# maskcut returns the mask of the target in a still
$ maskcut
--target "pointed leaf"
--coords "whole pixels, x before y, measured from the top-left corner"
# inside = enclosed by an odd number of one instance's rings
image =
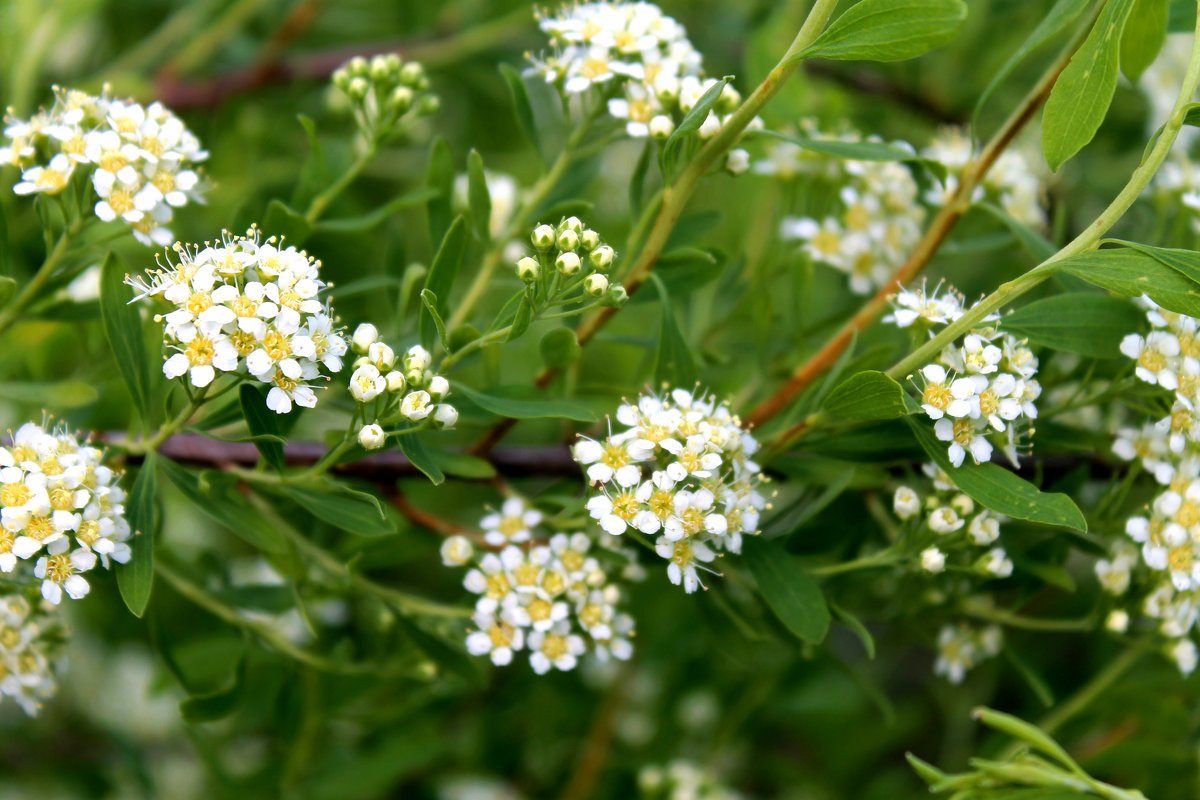
[[[396,526],[389,520],[378,499],[372,495],[345,487],[330,481],[318,484],[290,485],[285,487],[284,492],[291,500],[306,509],[316,518],[355,535],[370,537],[387,536],[396,533]]]
[[[487,184],[483,160],[477,150],[472,149],[468,155],[467,164],[468,188],[468,205],[477,236],[484,242],[490,241],[491,200]]]
[[[966,18],[967,6],[960,0],[863,0],[851,6],[829,25],[814,42],[798,54],[795,58],[817,58],[858,61],[894,61],[915,58],[952,40]]]
[[[131,293],[124,281],[126,273],[123,263],[115,253],[109,253],[101,268],[101,312],[106,335],[118,368],[129,390],[133,402],[141,418],[146,421],[150,394],[148,359],[142,333],[141,320],[137,305],[130,303]]]
[[[1136,83],[1143,73],[1156,59],[1166,39],[1169,0],[1135,0],[1134,4],[1121,39],[1120,54],[1121,70],[1131,82]]]
[[[1061,294],[1035,301],[1005,316],[1000,324],[1004,331],[1028,339],[1031,343],[1092,358],[1114,358],[1120,356],[1119,345],[1125,334],[1139,329],[1145,317],[1130,301],[1099,293],[1086,291]]]
[[[132,554],[129,562],[116,568],[118,586],[121,596],[129,610],[138,618],[143,617],[151,594],[154,574],[154,550],[157,536],[158,512],[156,505],[157,491],[157,453],[149,451],[139,470],[125,503],[126,516],[134,535],[130,542]]]
[[[458,272],[466,241],[465,220],[459,215],[450,226],[435,256],[426,278],[424,288],[434,295],[436,313],[444,319],[447,309],[447,300],[450,295]],[[422,343],[430,349],[438,335],[438,327],[434,316],[428,308],[422,308],[420,326]]]
[[[493,387],[487,392],[479,391],[455,380],[453,387],[455,392],[462,395],[482,409],[503,417],[514,419],[558,418],[582,422],[594,422],[597,418],[593,412],[584,406],[567,400],[536,398],[524,398],[513,396],[513,392],[519,391],[524,392],[528,391],[528,387],[514,387],[508,390],[504,387]]]
[[[822,408],[825,413],[838,420],[857,421],[892,419],[908,415],[916,410],[915,405],[898,382],[880,371],[865,371],[853,375],[833,389],[825,399]]]
[[[788,630],[805,642],[818,644],[825,638],[830,622],[830,614],[823,593],[815,580],[798,560],[783,550],[779,544],[753,536],[744,543],[744,558],[764,600]]]
[[[445,482],[445,475],[435,459],[425,445],[418,433],[408,433],[395,437],[400,449],[414,466],[425,475],[435,486]],[[455,387],[456,391],[461,388],[461,384],[456,382]]]
[[[659,276],[652,273],[650,278],[658,293],[661,305],[661,314],[658,346],[654,369],[654,379],[656,383],[666,382],[676,386],[686,386],[695,383],[698,378],[698,372],[694,356],[687,341],[679,329],[667,288]]]

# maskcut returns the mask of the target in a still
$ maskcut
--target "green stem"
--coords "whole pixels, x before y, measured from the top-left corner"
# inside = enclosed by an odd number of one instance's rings
[[[37,271],[16,296],[0,313],[0,335],[4,334],[18,319],[22,311],[34,300],[66,256],[72,240],[82,230],[84,223],[82,218],[78,218],[69,225],[54,245]]]
[[[1147,155],[1134,171],[1126,185],[1101,214],[1071,242],[1030,271],[1004,284],[890,369],[887,374],[894,379],[901,380],[929,362],[944,348],[975,327],[986,317],[1040,284],[1052,275],[1058,262],[1096,248],[1105,234],[1124,214],[1141,195],[1168,156],[1184,122],[1187,108],[1200,82],[1200,11],[1197,15],[1197,35],[1187,69],[1170,116]]]
[[[377,152],[377,145],[372,141],[341,176],[324,191],[313,198],[305,214],[305,220],[310,224],[315,224],[330,204],[347,189],[373,159]]]
[[[181,428],[206,401],[207,386],[205,387],[191,399],[177,415],[162,426],[148,439],[129,443],[125,448],[126,452],[133,454],[143,454],[154,450]],[[231,387],[227,387],[215,396],[225,393]]]
[[[1036,631],[1081,632],[1089,632],[1096,629],[1096,620],[1090,616],[1076,619],[1051,619],[1027,617],[1005,610],[980,607],[964,607],[961,612],[967,616],[1013,628]]]
[[[892,565],[903,560],[903,557],[893,552],[889,548],[875,554],[844,562],[832,564],[808,567],[809,574],[816,576],[830,576],[850,572]]]

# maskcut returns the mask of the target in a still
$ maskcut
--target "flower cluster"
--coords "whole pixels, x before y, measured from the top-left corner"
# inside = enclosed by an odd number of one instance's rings
[[[971,201],[994,203],[1014,219],[1028,226],[1042,229],[1047,222],[1042,200],[1044,193],[1044,177],[1035,171],[1032,160],[1018,150],[1008,149],[999,156],[975,189]],[[931,189],[926,198],[931,205],[941,205],[957,190],[961,173],[972,159],[974,150],[971,138],[960,128],[946,128],[923,151],[924,156],[947,167],[948,174],[942,185]]]
[[[566,6],[556,14],[540,16],[539,27],[549,36],[554,52],[544,58],[532,59],[533,71],[572,96],[597,88],[607,97],[607,111],[612,117],[624,121],[627,133],[634,138],[667,139],[681,120],[718,81],[704,77],[701,55],[691,44],[682,25],[648,2],[589,2]],[[725,119],[741,102],[741,96],[728,84],[697,133],[707,140],[718,132]],[[730,153],[730,162],[746,162],[745,152]],[[744,171],[747,163],[738,168],[731,163],[731,171]]]
[[[1121,343],[1121,353],[1133,360],[1136,378],[1171,392],[1173,403],[1170,414],[1159,421],[1118,429],[1113,446],[1114,453],[1126,461],[1138,460],[1162,488],[1143,514],[1132,515],[1125,524],[1129,541],[1114,541],[1108,558],[1097,561],[1095,568],[1102,587],[1113,596],[1126,595],[1135,585],[1142,599],[1141,613],[1156,622],[1159,633],[1166,639],[1166,653],[1185,674],[1196,668],[1197,650],[1192,637],[1200,609],[1200,429],[1196,403],[1200,398],[1200,343],[1196,340],[1198,320],[1159,308],[1147,298],[1140,299],[1151,327],[1147,334],[1128,334]],[[1108,628],[1120,634],[1130,625],[1130,612],[1118,607],[1109,615]]]
[[[194,166],[208,157],[197,139],[171,111],[158,102],[144,106],[129,100],[112,99],[105,90],[99,96],[55,86],[55,104],[24,121],[7,114],[4,138],[0,143],[0,162],[22,169],[22,179],[13,187],[16,194],[57,194],[65,190],[77,170],[90,173],[90,184],[96,196],[94,215],[104,222],[121,219],[144,244],[168,245],[173,239],[166,226],[173,218],[173,209],[200,200],[200,179]]]
[[[893,496],[893,510],[897,517],[908,525],[906,538],[914,552],[920,548],[920,569],[936,574],[944,571],[948,563],[987,577],[1008,578],[1014,568],[1003,547],[997,545],[1004,517],[975,504],[973,499],[958,490],[949,476],[935,465],[926,463],[922,469],[932,482],[932,489],[925,498],[909,486],[898,487]]]
[[[1001,629],[994,625],[977,628],[964,624],[946,625],[939,632],[937,643],[938,652],[934,668],[934,673],[944,677],[952,683],[958,684],[963,681],[967,672],[986,659],[996,656],[1003,646],[1003,635]]]
[[[842,160],[827,154],[800,159],[801,151],[787,151],[797,160],[788,166],[780,157],[757,166],[758,171],[789,175],[800,174],[813,175],[840,188],[835,209],[822,217],[786,217],[781,221],[780,234],[784,240],[802,242],[802,251],[815,262],[822,263],[846,274],[852,291],[858,294],[868,294],[886,283],[920,238],[926,211],[919,200],[919,187],[909,168],[898,162]],[[856,134],[838,137],[838,141],[861,141]],[[912,151],[909,145],[897,141],[893,146]],[[867,141],[881,141],[874,137]]]
[[[948,443],[948,457],[955,467],[960,466],[968,453],[976,463],[990,461],[993,450],[992,439],[999,437],[1008,459],[1017,462],[1020,435],[1037,417],[1036,401],[1042,392],[1037,379],[1038,360],[1024,342],[1003,331],[997,318],[989,317],[984,326],[972,330],[958,342],[945,348],[935,362],[921,368],[920,401],[927,416],[935,421],[934,430],[938,439]],[[918,326],[932,330],[959,319],[964,309],[962,299],[951,291],[930,294],[923,288],[901,291],[892,299],[896,311],[886,319],[903,328]]]
[[[65,629],[53,613],[52,607],[33,604],[23,596],[14,594],[0,595],[0,698],[11,697],[30,717],[37,714],[43,702],[53,696],[58,689],[55,665],[66,634]]]
[[[537,674],[574,669],[580,657],[590,652],[600,661],[626,660],[632,655],[633,619],[618,609],[623,595],[619,587],[612,582],[603,562],[590,553],[592,539],[584,533],[559,533],[523,548],[510,543],[497,552],[476,553],[469,540],[462,536],[449,537],[442,545],[442,559],[447,566],[470,566],[463,584],[477,598],[473,620],[475,629],[467,635],[466,646],[471,655],[488,656],[496,665],[509,665],[515,652],[527,652],[531,667]],[[520,498],[510,498],[501,511],[483,518],[488,544],[529,541],[541,517]]]
[[[453,428],[459,416],[455,407],[443,401],[450,392],[450,385],[447,379],[432,372],[432,355],[421,345],[411,346],[399,360],[392,348],[379,340],[377,328],[368,322],[356,327],[351,339],[352,348],[360,355],[355,361],[349,385],[351,395],[362,407],[363,418],[373,420],[359,429],[358,440],[363,449],[376,450],[385,446],[388,435],[384,428],[402,420],[442,428]]]
[[[85,575],[100,562],[107,568],[112,560],[123,564],[130,559],[130,528],[124,517],[124,492],[118,484],[121,474],[103,464],[103,451],[81,442],[63,427],[51,429],[29,422],[17,430],[9,447],[0,447],[0,572],[12,573],[36,558],[31,573],[40,581],[42,595],[50,604],[60,603],[64,593],[74,600],[82,598],[91,590]]]
[[[265,404],[279,414],[289,413],[294,406],[315,407],[317,382],[340,370],[347,346],[329,308],[317,298],[325,284],[320,278],[320,262],[275,237],[264,238],[253,226],[244,237],[223,232],[221,240],[200,246],[176,244],[173,249],[179,263],[172,262],[169,250],[156,268],[143,276],[127,278],[139,298],[160,297],[175,308],[155,319],[164,323],[164,345],[173,353],[164,361],[163,372],[168,379],[184,378],[203,391],[223,372],[241,380],[250,377],[270,387]]]
[[[665,765],[647,765],[638,772],[638,796],[644,800],[740,800],[745,796],[724,784],[709,765],[701,765],[692,761],[677,759]]]
[[[384,142],[402,135],[413,120],[436,113],[440,106],[439,97],[429,92],[429,82],[421,64],[416,61],[405,63],[396,54],[381,54],[368,60],[362,57],[355,57],[333,73],[332,83],[349,99],[356,124],[370,143],[375,144]]]
[[[517,275],[533,292],[532,300],[536,306],[573,303],[590,297],[599,303],[616,307],[624,303],[627,297],[623,284],[610,282],[606,274],[612,268],[616,258],[615,249],[603,242],[597,232],[588,228],[578,217],[563,218],[557,225],[539,224],[533,229],[530,239],[536,254],[520,257],[515,266]]]
[[[689,593],[703,586],[698,571],[710,571],[719,551],[740,553],[743,535],[756,534],[761,510],[767,505],[758,487],[763,479],[758,465],[751,459],[759,446],[727,406],[700,392],[677,389],[664,396],[644,394],[634,403],[622,404],[615,415],[619,429],[599,441],[583,437],[573,448],[574,459],[586,468],[588,480],[598,492],[587,501],[588,511],[606,533],[620,535],[630,528],[656,538],[655,551],[668,562],[668,578]]]

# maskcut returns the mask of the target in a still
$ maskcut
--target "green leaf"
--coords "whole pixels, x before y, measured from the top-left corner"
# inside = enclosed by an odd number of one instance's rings
[[[725,87],[730,81],[730,77],[723,77],[701,95],[693,107],[685,116],[663,144],[664,159],[669,163],[677,147],[689,136],[700,128],[719,99]]]
[[[438,339],[447,352],[451,351],[449,340],[444,321],[441,314],[438,310],[438,299],[436,293],[424,288],[421,292],[421,300],[424,312],[432,321],[436,331]]]
[[[804,149],[847,160],[868,161],[888,161],[916,163],[923,166],[941,180],[946,178],[947,170],[940,162],[924,157],[918,153],[883,142],[861,141],[847,141],[830,138],[817,139],[792,135],[764,129],[752,133],[758,136],[781,140],[794,144]]]
[[[13,278],[6,276],[0,276],[0,308],[2,308],[10,302],[16,293],[17,287],[17,283]]]
[[[485,242],[490,240],[491,199],[486,180],[483,160],[477,150],[472,149],[468,155],[467,162],[468,190],[468,205],[476,233],[481,240]]]
[[[527,138],[541,157],[545,160],[545,155],[537,127],[531,102],[520,72],[509,64],[501,64],[499,70],[509,89],[514,109],[515,116],[522,134]]]
[[[1167,30],[1169,0],[1135,0],[1121,39],[1120,50],[1120,60],[1121,70],[1131,82],[1137,83],[1142,74],[1156,59],[1165,41]]]
[[[566,368],[579,359],[582,352],[574,330],[566,327],[558,327],[550,330],[540,339],[539,348],[543,362],[548,368],[559,369]]]
[[[520,296],[511,325],[511,329],[505,341],[514,341],[524,334],[528,329],[533,319],[534,313],[533,305],[528,292],[524,292]]]
[[[814,42],[794,57],[799,58],[817,58],[859,61],[895,61],[915,58],[952,40],[967,16],[967,6],[960,0],[862,0],[849,8],[828,26]]]
[[[1005,331],[1028,339],[1031,343],[1092,358],[1114,358],[1120,356],[1119,345],[1125,334],[1138,329],[1142,324],[1144,316],[1134,305],[1126,300],[1094,292],[1073,292],[1037,300],[1013,312],[1002,319],[1001,326]]]
[[[1058,248],[1040,233],[1027,225],[1018,221],[1001,207],[988,203],[975,203],[974,207],[984,211],[1001,221],[1009,230],[1017,240],[1034,258],[1039,263],[1044,262],[1057,252]]]
[[[564,419],[582,422],[595,422],[597,418],[593,412],[584,406],[567,400],[555,399],[545,399],[540,395],[533,397],[520,397],[517,393],[529,393],[528,387],[522,386],[504,387],[504,386],[492,387],[487,393],[465,385],[459,381],[453,383],[454,392],[462,395],[481,409],[503,417],[514,419],[532,419],[549,418]]]
[[[204,481],[195,473],[164,457],[159,463],[159,468],[184,495],[209,518],[236,534],[254,547],[269,553],[281,554],[287,552],[288,546],[283,534],[260,512],[248,503],[236,489],[236,482],[231,476],[210,472],[204,474]]]
[[[631,215],[636,219],[642,212],[644,203],[645,187],[645,179],[651,163],[654,149],[653,142],[648,141],[643,148],[640,156],[631,175],[628,196],[629,207]]]
[[[750,538],[744,542],[744,559],[758,587],[759,593],[781,622],[796,636],[807,643],[818,644],[825,638],[830,624],[830,614],[823,593],[815,580],[798,560],[786,552],[777,543],[757,538]]]
[[[215,721],[230,716],[237,708],[241,701],[245,685],[246,657],[244,652],[238,661],[233,675],[225,686],[210,693],[194,695],[181,702],[180,709],[183,719],[190,723]]]
[[[440,135],[434,139],[431,146],[427,169],[426,185],[436,193],[428,199],[427,206],[428,222],[431,242],[443,242],[450,226],[452,217],[453,187],[455,176],[454,162],[447,141]]]
[[[442,450],[429,451],[431,461],[447,475],[470,480],[488,480],[497,476],[497,470],[488,460],[463,453],[458,453]]]
[[[267,236],[276,235],[286,238],[287,244],[299,247],[308,239],[313,230],[313,226],[308,221],[303,214],[290,207],[278,199],[274,199],[268,204],[264,220],[263,229]]]
[[[1033,51],[1053,38],[1073,21],[1093,0],[1057,0],[1035,28],[993,76],[976,103],[972,116],[972,129],[978,130],[978,117],[987,101],[1008,75]]]
[[[1200,283],[1200,253],[1184,249],[1155,247],[1138,243],[1118,240],[1107,240],[1153,258],[1162,264],[1176,271],[1194,283]]]
[[[266,407],[266,389],[255,384],[245,383],[239,387],[239,400],[243,415],[255,445],[265,461],[278,471],[284,467],[284,458],[283,447],[280,441],[290,426],[285,426],[281,417],[289,415],[280,415]],[[289,413],[299,415],[298,408]]]
[[[9,276],[11,272],[12,261],[10,247],[11,247],[7,216],[4,211],[0,208],[0,276]],[[8,298],[3,294],[6,290],[2,283],[0,283],[0,307],[4,306]],[[8,289],[11,295],[11,289]]]
[[[334,220],[318,221],[314,227],[314,231],[329,234],[349,234],[366,232],[382,224],[398,212],[424,203],[437,196],[437,192],[429,187],[422,187],[398,197],[370,212],[359,216]],[[344,295],[344,287],[339,287]]]
[[[331,481],[325,481],[319,484],[289,485],[284,487],[284,493],[294,502],[308,511],[315,517],[340,529],[360,536],[373,537],[393,535],[397,529],[388,518],[378,498],[370,494],[347,488]]]
[[[157,452],[149,451],[135,479],[125,504],[126,517],[135,535],[130,542],[132,556],[129,562],[116,568],[117,582],[121,596],[129,610],[139,619],[144,615],[152,590],[154,571],[154,549],[157,536],[158,518],[156,505],[157,489]]]
[[[894,419],[913,413],[915,406],[901,385],[890,377],[880,371],[864,371],[853,375],[829,392],[822,406],[824,413],[838,420],[859,421]]]
[[[0,397],[20,402],[43,405],[48,397],[52,397],[55,408],[74,408],[88,405],[98,400],[99,394],[96,385],[78,380],[66,380],[58,382],[24,382],[16,383],[0,382]]]
[[[424,288],[433,294],[437,316],[446,317],[447,301],[456,278],[466,242],[465,221],[461,215],[456,218],[447,231],[435,256],[426,278]],[[430,348],[438,334],[438,326],[434,315],[429,308],[423,308],[420,323],[421,339],[425,347]]]
[[[853,631],[863,644],[869,660],[874,660],[876,656],[876,647],[874,639],[866,625],[857,617],[829,600],[828,606],[835,616],[844,624]]]
[[[306,207],[316,195],[330,183],[330,178],[322,147],[316,133],[316,126],[313,120],[305,115],[301,114],[296,117],[305,133],[310,151],[301,169],[292,199],[292,205],[296,207]]]
[[[131,291],[124,281],[126,273],[123,263],[116,254],[110,252],[103,264],[101,272],[101,312],[106,335],[118,368],[129,390],[133,403],[142,419],[146,421],[150,395],[148,360],[143,337],[141,322],[137,306],[130,303]]]
[[[1136,298],[1144,294],[1166,309],[1191,316],[1200,316],[1200,285],[1149,253],[1130,248],[1112,248],[1088,252],[1052,263],[1053,270],[1078,277],[1092,284],[1124,296]]]
[[[1088,37],[1074,55],[1056,82],[1046,103],[1042,123],[1042,146],[1048,165],[1055,171],[1091,141],[1105,118],[1116,88],[1118,72],[1121,35],[1135,0],[1107,0],[1105,7]]]
[[[1003,651],[1005,656],[1014,667],[1019,675],[1024,679],[1041,704],[1047,708],[1053,707],[1054,701],[1053,693],[1042,675],[1024,658],[1011,648],[1006,646]]]
[[[1071,498],[1064,494],[1043,492],[1017,475],[993,463],[973,464],[968,462],[956,468],[949,461],[946,444],[936,439],[927,419],[905,419],[917,440],[930,458],[947,474],[960,490],[987,508],[1013,518],[1085,532],[1087,528],[1086,520]]]
[[[435,485],[439,485],[445,481],[445,475],[433,456],[417,433],[407,433],[395,437],[400,449],[413,465],[420,471]],[[461,384],[455,382],[455,390],[461,390]]]
[[[654,379],[656,383],[667,382],[675,386],[687,386],[695,383],[698,378],[698,372],[694,357],[687,341],[679,329],[667,288],[659,276],[651,273],[650,278],[657,290],[661,305],[661,317],[658,346],[654,368]]]

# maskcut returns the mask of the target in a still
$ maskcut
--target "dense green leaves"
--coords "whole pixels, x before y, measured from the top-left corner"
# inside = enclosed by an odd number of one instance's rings
[[[139,470],[125,503],[126,515],[134,536],[130,543],[132,554],[129,562],[116,568],[118,586],[122,598],[131,612],[139,618],[144,615],[151,593],[154,575],[154,550],[158,533],[157,485],[157,453],[150,451]]]
[[[1113,248],[1091,251],[1053,263],[1054,271],[1076,276],[1092,284],[1124,296],[1136,298],[1145,295],[1169,310],[1200,317],[1200,285],[1187,277],[1179,270],[1167,265],[1162,259],[1142,250],[1131,248]]]
[[[483,241],[490,241],[491,200],[487,184],[483,160],[477,150],[472,149],[468,155],[467,164],[468,188],[468,205],[474,226],[476,235]]]
[[[841,14],[815,41],[795,56],[799,58],[819,58],[839,60],[895,61],[915,58],[952,40],[967,16],[967,5],[959,0],[861,0]]]
[[[128,388],[135,407],[143,420],[147,420],[150,392],[148,358],[142,333],[141,322],[137,305],[130,303],[132,292],[124,282],[126,271],[123,263],[115,253],[110,253],[104,262],[101,271],[101,312],[106,335],[118,368]]]
[[[1134,4],[1121,39],[1120,54],[1121,70],[1131,82],[1137,82],[1141,75],[1154,61],[1162,47],[1167,33],[1169,0],[1134,0]]]
[[[386,536],[395,532],[395,527],[388,518],[378,499],[372,495],[352,489],[331,481],[316,483],[306,483],[302,485],[286,485],[283,492],[293,501],[311,513],[314,517],[341,529],[360,536]]]
[[[1087,522],[1071,498],[1064,494],[1043,492],[1014,473],[993,463],[973,464],[969,460],[956,468],[949,461],[946,444],[937,440],[927,419],[908,419],[908,423],[918,441],[929,457],[948,474],[960,490],[985,507],[1012,518],[1083,531],[1087,531]]]
[[[530,395],[528,388],[523,386],[505,387],[493,387],[487,392],[474,389],[456,380],[453,390],[484,410],[503,417],[514,419],[558,418],[584,422],[594,422],[597,416],[586,407],[572,401],[556,399],[547,399],[537,395]]]
[[[1056,170],[1091,141],[1105,118],[1116,88],[1122,33],[1135,0],[1106,0],[1105,7],[1085,42],[1073,56],[1055,84],[1045,106],[1042,124],[1042,146],[1047,161],[1052,170]]]
[[[1114,358],[1119,356],[1119,344],[1125,334],[1139,328],[1145,316],[1129,301],[1093,292],[1075,292],[1051,296],[1031,303],[1013,312],[1004,318],[1002,324],[1005,331],[1028,339],[1031,343],[1094,358]]]
[[[904,416],[912,412],[914,405],[900,384],[884,373],[877,371],[863,371],[852,376],[831,390],[823,402],[822,409],[829,417],[846,421],[862,421],[892,419]]]
[[[426,348],[431,348],[436,338],[445,338],[444,327],[438,325],[437,318],[444,318],[446,314],[447,302],[459,269],[466,242],[466,231],[464,217],[458,216],[447,231],[435,256],[425,280],[425,290],[432,294],[433,308],[423,308],[420,321],[421,339]]]
[[[159,461],[159,468],[193,505],[214,521],[230,530],[254,547],[269,553],[282,553],[287,551],[287,543],[279,529],[239,493],[231,476],[209,472],[199,474],[167,459]]]
[[[820,587],[799,561],[784,551],[777,543],[759,538],[751,538],[744,543],[744,558],[764,600],[788,630],[805,642],[819,643],[824,639],[830,625],[830,614]]]

